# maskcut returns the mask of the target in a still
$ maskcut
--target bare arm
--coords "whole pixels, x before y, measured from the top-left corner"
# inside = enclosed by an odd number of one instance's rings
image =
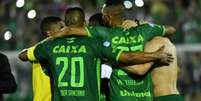
[[[145,74],[151,69],[153,64],[154,64],[154,62],[150,62],[148,63],[143,64],[128,66],[124,68],[124,69],[129,72],[133,74],[140,75],[141,75],[141,76]],[[145,47],[145,52],[152,52],[156,50],[157,49],[163,45],[154,45],[157,43],[157,39],[153,39],[153,40],[147,43]]]
[[[130,73],[137,75],[143,76],[144,75],[149,71],[154,63],[155,62],[150,62],[148,63],[137,65],[128,66],[124,68],[123,69]]]
[[[148,63],[136,65],[128,66],[124,68],[126,71],[136,75],[140,75],[141,76],[146,74],[151,68],[154,63],[155,62],[150,62]],[[150,45],[150,43],[147,43],[145,47],[145,51],[148,52],[152,51],[153,53],[153,50],[147,49],[151,47],[147,45]]]
[[[137,22],[133,20],[124,20],[122,24],[121,25],[122,28],[123,26],[124,30],[130,29],[130,28],[138,26],[138,22],[141,26],[141,24],[147,24],[149,22],[145,21],[141,21]]]
[[[88,34],[87,30],[83,27],[76,28],[70,27],[66,27],[64,28],[60,31],[55,34],[53,35],[55,36],[51,36],[50,39],[52,39],[62,37],[71,35],[82,36],[88,36]]]
[[[28,61],[27,50],[28,49],[26,49],[22,50],[18,55],[18,58],[23,61]]]
[[[121,54],[120,55],[119,61],[123,64],[129,65],[144,64],[142,63],[152,62],[156,60],[158,60],[162,62],[163,63],[170,64],[168,63],[172,62],[173,59],[171,54],[166,53],[162,52],[164,51],[164,47],[161,47],[161,48],[154,52],[148,52],[150,53],[146,52],[147,53],[143,52],[124,52]]]
[[[149,53],[139,52],[129,53],[131,52],[124,52],[120,55],[119,62],[126,65],[132,65],[141,64],[154,61],[159,59],[162,58],[153,53]]]
[[[166,25],[165,28],[165,35],[163,36],[167,37],[171,37],[176,31],[176,29],[174,27]]]
[[[20,53],[19,51],[18,57],[20,60],[25,61],[29,61],[28,54],[28,50],[29,48],[26,49],[23,49]],[[49,37],[44,39],[41,41],[37,43],[39,43],[51,40],[53,38]],[[35,46],[31,47],[30,48],[34,48]]]

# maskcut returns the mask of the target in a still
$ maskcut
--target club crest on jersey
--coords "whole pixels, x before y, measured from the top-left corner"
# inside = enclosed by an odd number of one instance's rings
[[[112,44],[110,42],[106,41],[102,44],[106,47],[108,47]]]
[[[150,25],[148,26],[154,27],[156,25],[152,23],[147,23]]]

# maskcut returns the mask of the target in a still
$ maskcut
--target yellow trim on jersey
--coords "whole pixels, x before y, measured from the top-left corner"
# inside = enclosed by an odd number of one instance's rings
[[[90,37],[92,37],[91,33],[90,32],[86,26],[85,29],[87,31],[87,35]]]
[[[35,56],[34,55],[35,46],[34,46],[30,48],[28,48],[27,52],[27,56],[30,61],[36,61],[37,60]]]
[[[120,56],[123,51],[122,49],[121,52],[120,50],[116,58],[116,61],[118,61]]]
[[[100,78],[101,74],[101,70],[100,66],[101,64],[101,60],[99,59],[97,59],[96,67],[97,69],[97,76],[98,90],[98,94],[100,98],[101,92],[100,94],[100,89],[101,85],[100,87],[101,83],[100,79],[101,77]]]

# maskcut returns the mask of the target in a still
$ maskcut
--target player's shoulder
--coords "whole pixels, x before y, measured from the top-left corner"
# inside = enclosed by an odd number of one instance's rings
[[[101,30],[108,30],[108,28],[103,26],[87,26],[88,29]]]
[[[77,36],[73,38],[75,38],[75,41],[82,43],[84,42],[93,43],[91,42],[96,42],[98,39],[94,37],[81,36]]]
[[[156,24],[148,22],[149,23],[144,23],[137,26],[136,28],[143,28],[152,27],[156,26]]]
[[[158,42],[166,43],[170,43],[171,41],[166,37],[156,36],[158,37],[155,37],[151,40]]]
[[[91,34],[96,36],[97,35],[102,36],[107,35],[110,30],[109,28],[102,26],[90,26],[87,28]]]
[[[148,22],[144,23],[143,23],[135,27],[137,30],[143,30],[149,28],[147,29],[153,28],[157,26],[161,26],[163,25],[159,25],[154,23]]]
[[[43,40],[39,42],[35,45],[37,46],[40,45],[44,45],[47,44],[52,40],[49,40],[45,41],[47,40]]]
[[[158,36],[156,37],[155,37],[149,42],[155,44],[159,44],[164,45],[170,47],[175,47],[175,45],[170,41],[171,40],[165,37],[162,37]]]
[[[37,43],[36,42],[36,46],[38,44],[43,44],[49,42],[47,41],[52,41],[47,38],[46,38],[42,40]],[[53,40],[53,39],[52,38],[52,40]]]
[[[50,46],[48,45],[52,40],[45,39],[35,44],[33,47],[35,47],[35,48],[40,46],[41,47],[46,46]]]
[[[133,27],[132,27],[127,31],[138,31],[148,28],[146,27],[151,27],[153,26],[148,23],[143,23],[145,24],[141,24],[137,26]]]

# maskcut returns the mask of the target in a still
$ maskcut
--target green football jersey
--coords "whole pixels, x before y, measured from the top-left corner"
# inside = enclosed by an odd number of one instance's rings
[[[153,38],[153,37],[158,36],[163,36],[165,31],[164,27],[162,26],[157,25],[153,24],[144,24],[125,31],[120,27],[115,27],[110,29],[108,28],[98,26],[94,27],[88,27],[88,31],[90,36],[95,37],[99,39],[107,41],[111,43],[113,48],[117,48],[126,51],[143,51],[145,43]],[[151,76],[150,73],[148,73],[142,77],[135,75],[127,73],[118,66],[117,65],[113,65],[113,71],[110,79],[109,86],[110,92],[109,97],[110,101],[152,101],[153,97],[152,84]]]
[[[33,51],[33,58],[42,62],[45,69],[51,73],[48,74],[51,74],[53,79],[53,92],[52,96],[53,101],[99,101],[100,93],[100,58],[107,58],[113,62],[118,61],[119,56],[121,52],[121,50],[116,49],[112,49],[109,42],[105,41],[105,42],[100,41],[93,38],[83,37],[63,37],[65,38],[60,38],[53,40],[44,42],[37,45]]]

